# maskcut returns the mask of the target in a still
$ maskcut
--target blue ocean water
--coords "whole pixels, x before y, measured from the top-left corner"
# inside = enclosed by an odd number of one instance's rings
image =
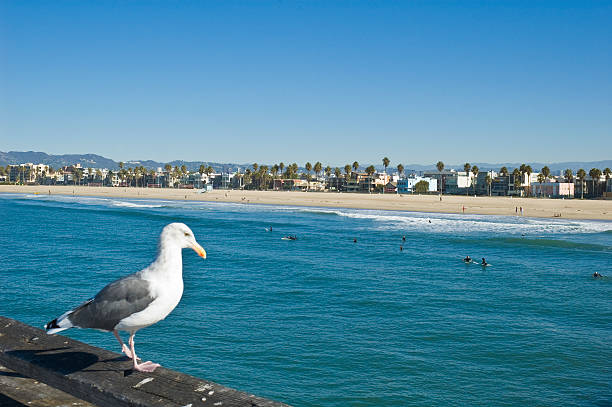
[[[164,225],[177,221],[187,223],[209,255],[205,261],[189,250],[183,251],[185,291],[181,303],[167,319],[138,333],[136,340],[139,355],[171,368],[297,406],[526,406],[610,406],[612,401],[612,222],[336,209],[11,194],[0,194],[0,313],[38,327],[91,296],[112,280],[145,267],[155,256],[158,234]],[[112,334],[75,329],[64,332],[69,336],[116,352],[120,350]],[[484,256],[493,266],[465,265],[461,259],[468,254],[477,260]],[[280,240],[286,234],[298,235],[298,241]],[[594,270],[611,277],[592,279]]]

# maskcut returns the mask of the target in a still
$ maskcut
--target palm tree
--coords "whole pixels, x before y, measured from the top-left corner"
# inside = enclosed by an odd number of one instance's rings
[[[150,170],[149,171],[149,175],[153,180],[153,184],[156,185],[157,183],[157,174],[156,170],[152,169]]]
[[[260,191],[262,188],[263,184],[263,188],[267,190],[268,188],[268,170],[269,170],[268,166],[264,165],[263,165],[261,166],[260,167],[259,175],[260,181],[259,183],[260,187]]]
[[[299,168],[296,162],[291,164],[291,169],[293,178],[297,178],[298,176],[298,172]]]
[[[307,185],[307,190],[309,190],[309,186],[311,177],[311,174],[310,173],[312,169],[312,165],[310,162],[306,162],[305,167],[306,171],[308,172],[307,177],[308,187]]]
[[[529,197],[530,183],[530,175],[531,175],[533,171],[530,165],[526,165],[525,168],[525,172],[527,175],[527,194]]]
[[[356,173],[359,167],[359,163],[356,161],[354,161],[352,165],[353,168]]]
[[[369,165],[365,170],[369,177],[368,182],[368,192],[372,192],[371,191],[372,175],[376,172],[375,168],[373,165]],[[384,191],[384,188],[383,189]]]
[[[384,169],[385,176],[385,180],[386,182],[387,168],[390,163],[390,161],[388,157],[384,157],[382,160],[383,165]],[[383,195],[385,191],[385,188],[383,188]]]
[[[474,194],[476,194],[475,187],[476,189],[477,180],[477,176],[479,172],[479,170],[478,166],[474,165],[472,168],[472,172],[474,176],[473,186]]]
[[[74,171],[74,175],[78,185],[80,181],[83,177],[83,170],[79,168],[76,168]]]
[[[119,167],[121,171],[124,167],[124,164],[121,160],[119,163]]]
[[[336,178],[335,183],[336,181],[336,188],[337,192],[340,192],[339,183],[340,178],[341,176],[341,172],[340,168],[336,167],[334,169],[334,173]],[[350,166],[349,169],[350,171]]]
[[[325,173],[328,178],[329,178],[332,172],[332,169],[328,164],[325,169]]]
[[[566,169],[564,173],[565,178],[567,182],[571,183],[573,180],[573,173],[571,169]]]
[[[258,168],[259,167],[257,163],[255,163],[251,166],[253,167],[253,172],[257,172]]]
[[[508,176],[508,171],[507,167],[503,166],[502,166],[500,170],[500,175],[504,176],[504,177]]]
[[[282,162],[280,162],[279,165],[280,173],[282,174],[284,170],[285,166],[286,165]]]
[[[346,179],[348,180],[350,178],[351,174],[351,167],[348,163],[344,168],[345,174]]]
[[[606,182],[610,179],[612,175],[612,170],[608,167],[603,170],[603,174],[605,175]]]
[[[542,188],[541,184],[545,181],[545,177],[546,178],[543,172],[542,172],[538,174],[537,178],[540,185],[540,198],[542,195]]]
[[[389,167],[390,161],[388,157],[384,157],[382,160],[382,161],[384,168],[385,174],[387,170],[388,165]]]
[[[516,191],[518,191],[519,190],[522,183],[522,175],[519,169],[517,168],[515,168],[512,173],[513,178],[513,182],[515,190]]]
[[[279,166],[278,164],[274,164],[271,170],[273,177],[276,178],[279,170]]]
[[[584,183],[586,176],[586,172],[584,169],[580,168],[577,172],[576,174],[579,180],[580,178],[581,182],[581,199],[585,198],[584,197]]]
[[[592,179],[593,188],[592,191],[592,197],[594,198],[596,194],[595,183],[596,179],[598,184],[599,184],[599,179],[601,176],[601,170],[597,168],[593,168],[589,171],[589,175]]]
[[[135,186],[138,187],[138,183],[139,179],[141,176],[141,170],[138,166],[134,168],[134,174],[135,182]]]
[[[491,196],[491,190],[492,178],[490,173],[488,173],[486,178],[486,182],[488,186],[489,196]]]
[[[442,183],[443,185],[442,178],[442,172],[444,169],[444,164],[441,160],[436,163],[436,167],[440,173],[440,187],[439,185],[440,194],[442,194]]]
[[[399,176],[401,177],[404,171],[404,167],[401,163],[397,165],[397,168]]]
[[[467,176],[469,177],[469,173],[471,168],[471,165],[469,163],[465,163],[464,166],[464,171],[465,171]],[[469,192],[469,188],[466,188],[466,196],[467,196]]]
[[[317,161],[314,166],[313,168],[317,177],[318,177],[322,170],[322,165],[321,163]]]
[[[544,177],[546,181],[547,180],[550,174],[550,170],[549,167],[545,166],[541,169],[541,173]]]

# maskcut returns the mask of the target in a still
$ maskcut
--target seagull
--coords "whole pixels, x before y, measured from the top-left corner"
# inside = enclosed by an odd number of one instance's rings
[[[149,361],[138,364],[134,344],[134,335],[139,330],[154,324],[167,317],[180,301],[183,291],[182,268],[182,248],[192,248],[201,258],[206,258],[206,252],[197,242],[191,229],[183,223],[171,223],[164,227],[160,235],[157,258],[147,268],[110,283],[92,298],[45,325],[48,334],[53,334],[74,327],[95,329],[112,332],[119,342],[125,355],[133,360],[133,370],[144,372],[152,372],[161,365]],[[129,348],[122,340],[118,331],[129,331]]]

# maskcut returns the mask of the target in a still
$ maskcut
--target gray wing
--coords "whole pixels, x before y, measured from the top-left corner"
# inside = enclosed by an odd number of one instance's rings
[[[104,288],[93,298],[87,301],[75,309],[68,317],[70,321],[75,325],[82,328],[91,328],[112,331],[117,324],[124,318],[143,310],[155,299],[151,295],[149,282],[141,279],[135,276],[127,276],[111,283]]]

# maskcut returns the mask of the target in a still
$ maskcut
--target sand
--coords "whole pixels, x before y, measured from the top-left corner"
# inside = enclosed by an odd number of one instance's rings
[[[543,198],[477,197],[443,195],[441,202],[438,195],[357,194],[353,193],[318,192],[218,190],[202,193],[196,190],[176,189],[92,187],[84,186],[32,186],[0,185],[0,193],[16,193],[110,197],[125,198],[227,202],[247,204],[261,204],[368,209],[412,211],[423,212],[476,214],[493,215],[520,215],[518,208],[523,208],[523,216],[531,217],[606,220],[612,221],[612,200],[549,199]]]

